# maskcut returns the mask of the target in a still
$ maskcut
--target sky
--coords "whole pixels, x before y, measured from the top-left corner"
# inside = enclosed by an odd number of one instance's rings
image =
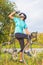
[[[10,0],[11,2],[15,2],[18,9],[19,10],[22,12],[24,12],[27,16],[26,23],[28,27],[29,31],[33,32],[33,31],[37,32],[35,31],[39,32],[43,32],[43,0]]]

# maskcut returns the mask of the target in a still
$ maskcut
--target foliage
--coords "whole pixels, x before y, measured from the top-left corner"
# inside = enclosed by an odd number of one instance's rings
[[[15,26],[12,20],[9,19],[8,16],[12,11],[15,11],[14,7],[16,7],[16,6],[15,2],[13,5],[9,0],[0,0],[0,24],[2,21],[3,26],[1,30],[0,31],[0,43],[6,41],[8,41],[9,37],[8,38],[9,34],[13,32],[13,30],[11,30],[11,28],[14,29],[13,27]]]

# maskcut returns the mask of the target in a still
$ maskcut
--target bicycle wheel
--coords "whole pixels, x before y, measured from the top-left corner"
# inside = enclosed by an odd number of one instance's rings
[[[30,51],[28,47],[29,47],[29,43],[25,45],[23,52],[23,60],[25,64],[25,65],[29,65],[29,61],[31,56]]]
[[[31,64],[35,62],[34,61],[33,59],[36,59],[39,52],[40,54],[41,50],[40,48],[36,48],[33,46],[37,45],[39,47],[40,46],[41,47],[40,43],[36,42],[32,42],[30,39],[30,46],[29,43],[26,45],[23,51],[23,59],[25,64],[28,65],[33,65]],[[26,52],[26,48],[29,47],[29,48]],[[43,52],[43,49],[42,50]],[[32,61],[33,61],[34,62],[32,62]]]

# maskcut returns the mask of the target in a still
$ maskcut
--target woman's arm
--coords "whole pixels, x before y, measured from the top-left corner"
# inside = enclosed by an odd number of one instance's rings
[[[28,28],[26,28],[25,31],[27,35],[30,35],[30,31],[29,33]]]
[[[11,19],[15,18],[14,17],[13,15],[17,12],[12,12],[11,15],[10,13],[8,17]]]

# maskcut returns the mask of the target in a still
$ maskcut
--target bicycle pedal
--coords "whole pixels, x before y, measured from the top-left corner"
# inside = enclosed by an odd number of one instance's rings
[[[29,51],[27,52],[23,52],[29,56],[32,56],[30,52]]]
[[[15,62],[18,58],[19,57],[15,54],[14,55],[13,53],[12,58]]]

